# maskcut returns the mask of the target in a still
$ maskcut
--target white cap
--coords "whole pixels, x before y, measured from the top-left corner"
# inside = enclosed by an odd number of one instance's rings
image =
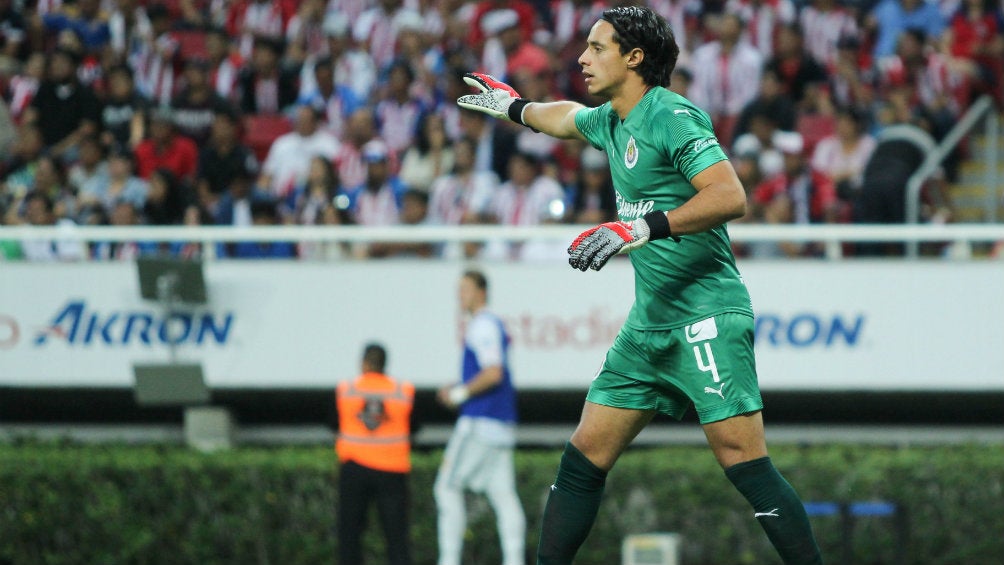
[[[408,31],[422,31],[425,26],[424,18],[418,12],[412,9],[403,9],[393,16],[392,25],[395,30],[399,32],[403,30]]]
[[[514,10],[510,9],[500,9],[487,12],[482,18],[481,23],[481,27],[484,34],[489,36],[497,34],[509,28],[517,25],[519,21],[518,13]]]
[[[783,154],[801,154],[804,148],[804,142],[803,137],[800,133],[793,131],[778,131],[773,134],[771,142],[774,147]]]
[[[363,145],[360,152],[364,162],[373,162],[386,160],[389,155],[389,150],[385,142],[379,139],[373,139]]]
[[[580,164],[584,170],[592,170],[605,169],[608,165],[608,159],[606,153],[590,145],[584,148],[580,155]]]
[[[330,11],[325,16],[322,25],[322,30],[327,36],[344,37],[348,35],[350,27],[349,19],[342,13],[338,11]]]

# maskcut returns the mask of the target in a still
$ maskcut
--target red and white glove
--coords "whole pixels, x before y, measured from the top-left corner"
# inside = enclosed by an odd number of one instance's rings
[[[605,223],[582,232],[572,243],[567,250],[569,254],[569,265],[581,271],[592,269],[598,271],[615,255],[634,251],[652,240],[673,237],[665,213],[656,211],[630,222],[617,221]]]
[[[531,101],[521,98],[518,92],[507,84],[498,80],[491,75],[480,73],[466,73],[462,79],[469,85],[479,89],[482,93],[461,96],[457,101],[458,105],[465,108],[481,112],[498,119],[505,119],[522,125],[526,125],[522,118],[523,110]]]

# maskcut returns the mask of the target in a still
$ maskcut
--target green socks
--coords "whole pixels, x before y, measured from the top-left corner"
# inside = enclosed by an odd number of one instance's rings
[[[759,522],[786,565],[822,565],[822,559],[803,505],[796,492],[774,467],[768,456],[730,466],[725,471],[726,476],[753,507],[755,517]]]
[[[595,520],[599,508],[607,473],[597,467],[568,441],[563,453],[556,478],[549,495],[542,518],[541,535],[537,553],[537,565],[570,565],[578,549],[585,540]]]

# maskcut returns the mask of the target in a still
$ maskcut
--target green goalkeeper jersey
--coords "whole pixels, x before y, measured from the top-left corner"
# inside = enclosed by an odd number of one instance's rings
[[[624,121],[620,119],[609,102],[598,107],[582,109],[575,116],[576,126],[591,144],[608,155],[620,220],[632,221],[654,210],[667,211],[682,205],[697,193],[689,181],[704,169],[727,158],[714,135],[710,118],[684,97],[660,87],[649,90]],[[752,314],[750,298],[736,266],[726,226],[722,225],[705,232],[682,236],[679,243],[671,239],[655,240],[629,254],[635,273],[635,301],[625,324],[631,329],[666,329],[677,328],[725,312]]]

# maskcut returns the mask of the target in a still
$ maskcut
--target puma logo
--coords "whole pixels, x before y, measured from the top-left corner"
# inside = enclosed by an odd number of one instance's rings
[[[758,512],[754,513],[754,518],[765,517],[779,517],[778,512],[779,508],[775,508],[767,512]]]
[[[722,383],[718,389],[713,388],[709,386],[704,387],[704,392],[710,394],[716,394],[724,400],[723,389],[726,383]]]

